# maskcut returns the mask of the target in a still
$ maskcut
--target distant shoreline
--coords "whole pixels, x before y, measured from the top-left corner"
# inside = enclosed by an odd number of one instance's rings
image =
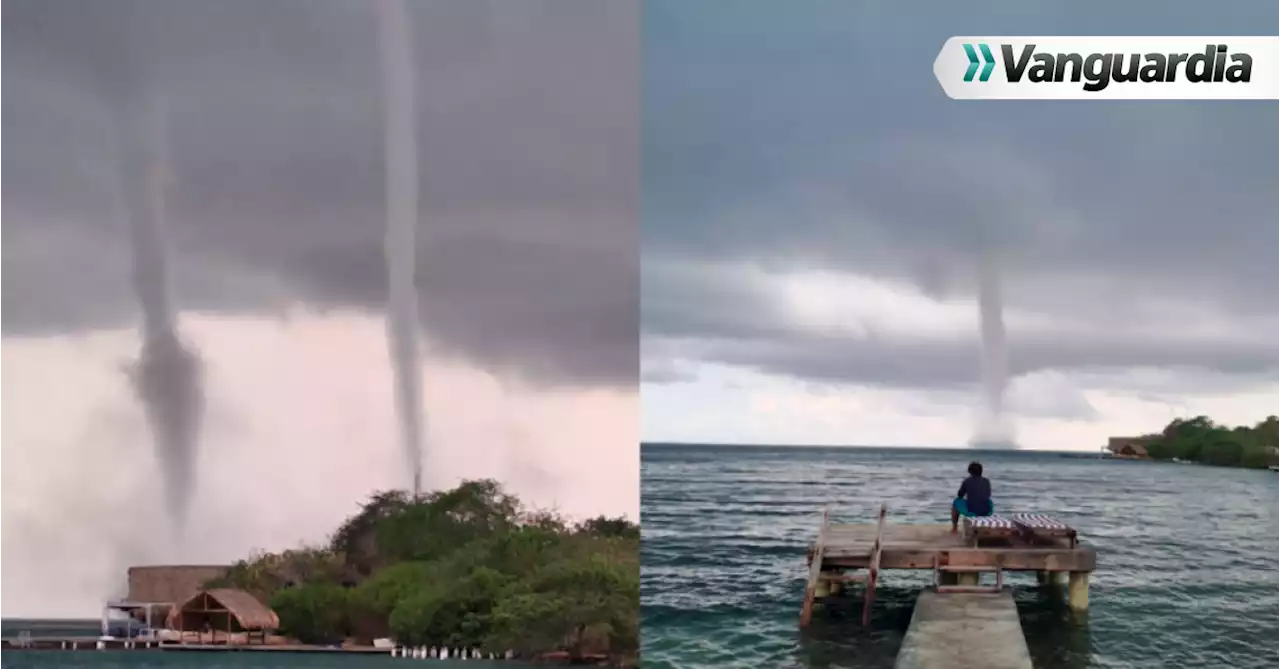
[[[1274,414],[1255,424],[1231,426],[1218,423],[1203,415],[1189,418],[1177,418],[1164,427],[1161,432],[1129,437],[1110,437],[1106,449],[1117,459],[1146,460],[1245,469],[1265,470],[1276,466],[1280,451],[1277,432],[1280,422]]]

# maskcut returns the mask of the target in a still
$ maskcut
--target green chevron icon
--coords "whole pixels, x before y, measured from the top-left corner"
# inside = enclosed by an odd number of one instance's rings
[[[988,45],[980,42],[977,46],[983,56],[981,62],[972,44],[964,43],[963,47],[969,60],[969,65],[963,79],[966,82],[971,82],[978,69],[980,63],[985,63],[979,76],[979,81],[987,82],[995,66],[995,59]]]

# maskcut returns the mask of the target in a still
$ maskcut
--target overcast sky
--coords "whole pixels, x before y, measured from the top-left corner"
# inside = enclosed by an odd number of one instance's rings
[[[409,484],[397,441],[382,311],[385,298],[382,95],[373,11],[357,0],[13,0],[5,3],[3,30],[4,200],[3,303],[4,613],[8,615],[96,615],[101,598],[124,579],[124,564],[232,560],[256,547],[276,550],[321,540],[373,490]],[[576,515],[638,513],[637,435],[639,22],[634,2],[410,1],[416,49],[421,204],[418,259],[425,357],[427,482],[445,486],[461,476],[497,476],[532,502]],[[183,540],[160,541],[157,473],[147,425],[121,368],[138,356],[139,307],[131,287],[127,224],[116,208],[109,101],[139,91],[162,95],[170,111],[172,178],[166,201],[178,329],[204,360],[206,402],[191,528]]]
[[[952,35],[1247,35],[1275,32],[1278,5],[1267,0],[1234,3],[1232,12],[1209,13],[1190,2],[962,3],[738,2],[730,13],[705,3],[653,0],[644,4],[642,191],[643,438],[650,440],[810,444],[963,445],[973,433],[979,374],[976,280],[980,258],[993,259],[1004,288],[1012,380],[1007,398],[1018,442],[1025,447],[1096,449],[1110,436],[1157,430],[1175,415],[1206,413],[1225,422],[1256,422],[1277,407],[1277,107],[1275,102],[960,102],[945,97],[930,68],[943,42]]]

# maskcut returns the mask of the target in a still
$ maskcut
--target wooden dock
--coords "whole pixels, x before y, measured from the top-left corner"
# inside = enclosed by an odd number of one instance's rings
[[[40,637],[34,638],[0,640],[0,647],[5,651],[143,651],[166,652],[254,652],[387,655],[392,654],[392,648],[377,648],[370,646],[349,646],[343,647],[297,644],[224,644],[166,642],[124,639],[98,639],[83,637],[66,638],[56,637]]]
[[[809,624],[814,607],[825,597],[851,584],[865,583],[863,620],[865,626],[874,600],[877,581],[882,570],[932,570],[935,588],[939,592],[989,592],[1001,590],[1005,572],[1036,572],[1040,583],[1057,584],[1066,575],[1068,603],[1073,610],[1087,610],[1089,575],[1096,567],[1096,553],[1092,547],[1077,541],[1074,530],[1047,534],[1009,524],[1007,531],[989,532],[966,521],[963,531],[953,533],[949,524],[896,524],[882,504],[876,524],[848,524],[832,522],[829,511],[824,511],[818,536],[808,550],[809,574],[800,621],[802,626]],[[981,574],[994,575],[995,585],[982,586]]]
[[[389,655],[393,652],[391,648],[378,648],[370,646],[327,646],[300,644],[275,644],[271,645],[251,644],[166,644],[161,649],[167,652],[171,651],[206,652],[210,651],[233,652],[266,652],[289,653],[334,654],[381,655]]]
[[[909,627],[894,665],[898,669],[1032,669],[1030,653],[1021,628],[1017,609],[1009,592],[947,594],[926,590],[918,598]]]

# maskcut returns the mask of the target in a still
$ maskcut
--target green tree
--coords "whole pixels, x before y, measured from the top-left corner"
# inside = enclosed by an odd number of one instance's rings
[[[422,587],[399,602],[391,614],[389,622],[392,633],[402,642],[415,645],[428,644],[442,644],[452,647],[477,647],[482,645],[491,626],[490,615],[498,599],[507,592],[512,580],[495,570],[483,566],[476,568],[466,577],[456,582]]]
[[[1233,427],[1217,424],[1204,415],[1188,419],[1176,419],[1168,424],[1161,433],[1148,438],[1148,454],[1155,459],[1179,459],[1220,466],[1238,466],[1254,468],[1263,468],[1276,463],[1276,416],[1271,416],[1252,426],[1239,426]]]
[[[486,648],[498,653],[511,648],[528,653],[567,650],[577,657],[599,653],[630,657],[638,649],[639,527],[623,518],[598,517],[573,524],[553,512],[526,509],[494,481],[468,481],[453,489],[416,497],[397,491],[377,493],[336,531],[328,547],[255,555],[235,565],[218,584],[250,590],[278,611],[284,632],[308,643],[333,642],[350,635],[366,641],[389,634],[404,644]]]
[[[234,563],[223,576],[203,584],[207,588],[227,587],[244,590],[263,601],[268,601],[281,589],[300,583],[324,583],[336,585],[341,583],[344,570],[341,558],[327,549],[303,548],[276,553],[256,552],[247,559]]]
[[[281,590],[270,600],[270,606],[277,614],[280,620],[281,631],[298,639],[304,643],[321,644],[330,644],[339,642],[350,633],[349,603],[351,590],[339,586],[327,584],[305,584]]]
[[[379,558],[377,542],[377,531],[380,524],[387,519],[402,513],[413,504],[410,495],[403,491],[396,490],[377,493],[361,508],[360,512],[343,523],[331,539],[330,548],[334,553],[341,555],[346,565],[360,575],[369,575],[379,564]]]
[[[444,581],[444,575],[441,565],[431,562],[407,562],[390,566],[379,571],[359,586],[354,595],[358,603],[374,614],[389,616],[399,601],[425,587],[437,586]]]
[[[431,560],[442,558],[458,548],[480,539],[488,538],[517,526],[520,514],[519,500],[504,493],[499,484],[491,480],[466,481],[453,490],[434,493],[383,518],[376,525],[375,532],[378,554],[388,561]]]
[[[640,538],[640,527],[636,524],[631,522],[624,517],[610,517],[600,516],[579,523],[575,528],[577,532],[605,537]]]
[[[1236,466],[1240,464],[1245,451],[1244,445],[1238,440],[1225,435],[1219,435],[1216,439],[1206,444],[1201,451],[1201,460],[1207,464],[1222,466]]]
[[[584,560],[564,560],[541,570],[527,592],[504,598],[493,613],[493,631],[490,641],[492,645],[511,647],[529,654],[564,647],[574,659],[579,659],[589,652],[593,636],[601,642],[599,649],[616,655],[634,647],[638,637],[639,571],[632,566],[619,564],[599,557],[591,557]]]
[[[1280,445],[1280,436],[1278,432],[1277,416],[1271,415],[1264,420],[1258,423],[1254,428],[1256,434],[1260,445],[1274,448]]]

